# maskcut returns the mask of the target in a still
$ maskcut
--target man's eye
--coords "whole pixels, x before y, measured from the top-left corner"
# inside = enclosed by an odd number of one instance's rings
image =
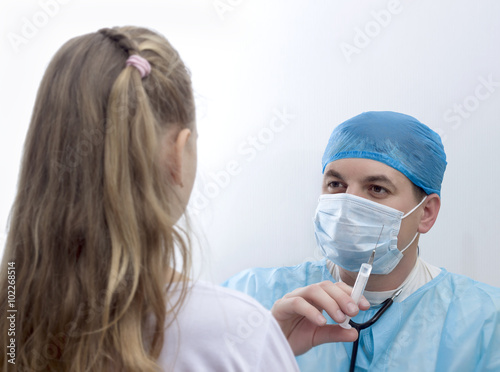
[[[331,188],[342,188],[344,187],[341,182],[335,181],[333,181],[328,184],[328,186]]]
[[[387,190],[383,187],[376,185],[372,185],[370,190],[377,194],[382,194],[387,193]]]

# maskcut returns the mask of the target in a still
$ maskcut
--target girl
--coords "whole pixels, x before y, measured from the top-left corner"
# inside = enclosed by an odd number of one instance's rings
[[[14,315],[15,322],[0,321],[1,346],[0,361],[1,370],[36,371],[115,371],[202,370],[295,371],[297,367],[292,353],[279,327],[268,311],[244,295],[189,279],[191,253],[188,235],[176,226],[188,203],[196,172],[196,129],[194,103],[189,73],[176,51],[165,38],[145,28],[121,27],[84,35],[68,41],[57,53],[48,67],[40,86],[26,140],[16,198],[11,212],[9,232],[1,272],[1,315]],[[15,301],[9,301],[8,293],[14,293]]]

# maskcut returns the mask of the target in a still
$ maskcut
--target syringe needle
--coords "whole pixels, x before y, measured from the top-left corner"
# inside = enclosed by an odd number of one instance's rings
[[[379,234],[379,236],[376,243],[371,255],[368,262],[368,265],[372,265],[373,263],[376,251],[376,249],[380,240],[381,235],[385,225],[382,225],[382,228]]]

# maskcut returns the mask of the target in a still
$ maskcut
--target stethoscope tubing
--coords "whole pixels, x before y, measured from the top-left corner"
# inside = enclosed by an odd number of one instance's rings
[[[385,300],[382,304],[382,306],[373,317],[366,322],[360,324],[350,320],[349,324],[358,331],[358,337],[355,342],[354,340],[350,366],[349,372],[355,372],[355,367],[358,348],[360,335],[360,331],[369,327],[373,325],[384,313],[394,302],[394,298],[398,296],[402,292],[399,289],[392,297]]]

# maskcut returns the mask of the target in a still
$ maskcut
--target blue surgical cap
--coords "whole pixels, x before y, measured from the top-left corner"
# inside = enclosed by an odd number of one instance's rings
[[[375,160],[383,163],[399,171],[407,177],[412,183],[421,188],[428,194],[435,193],[440,194],[441,185],[447,163],[443,145],[439,135],[413,117],[399,113],[388,112],[365,112],[350,119],[337,126],[332,133],[322,159],[323,174],[327,165],[336,160],[347,158],[362,158]]]

